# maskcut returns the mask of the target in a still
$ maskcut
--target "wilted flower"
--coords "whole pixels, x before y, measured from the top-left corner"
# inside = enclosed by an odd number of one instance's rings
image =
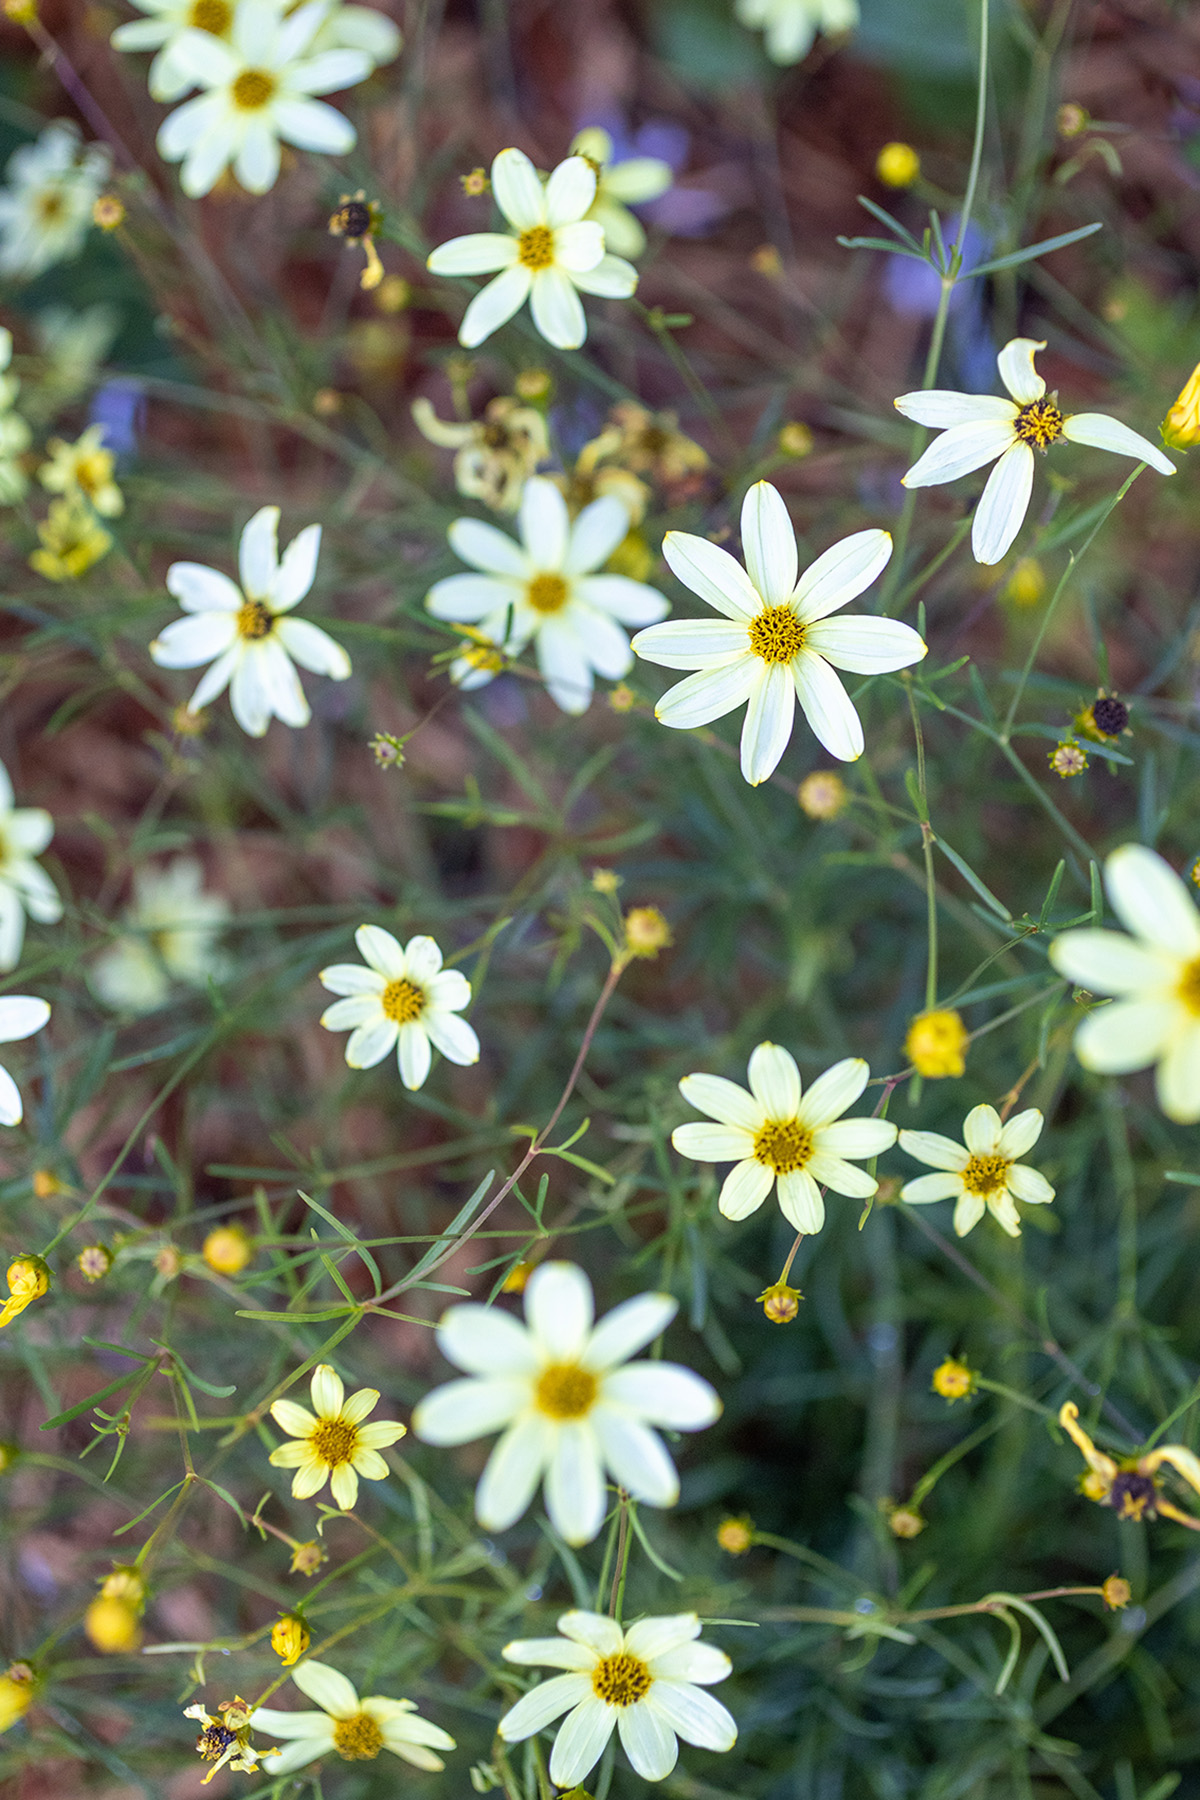
[[[1192,1451],[1181,1445],[1162,1445],[1140,1457],[1117,1460],[1099,1450],[1079,1422],[1078,1407],[1068,1400],[1059,1410],[1059,1422],[1084,1456],[1089,1468],[1080,1489],[1089,1499],[1112,1508],[1120,1518],[1141,1522],[1163,1517],[1200,1532],[1200,1518],[1187,1514],[1162,1496],[1159,1472],[1165,1463],[1200,1495],[1200,1461]]]
[[[360,189],[355,195],[343,195],[328,222],[330,234],[343,238],[349,244],[361,247],[366,257],[366,265],[360,277],[360,289],[370,290],[378,287],[383,280],[384,270],[374,243],[374,237],[383,222],[382,208],[375,202],[365,200],[365,190]]]
[[[44,1296],[50,1288],[50,1271],[42,1258],[34,1255],[22,1255],[10,1261],[6,1275],[10,1297],[0,1309],[0,1328],[6,1326],[36,1299]]]
[[[271,1628],[271,1647],[280,1658],[284,1667],[292,1667],[309,1648],[310,1634],[304,1619],[299,1615],[290,1613],[281,1616]]]
[[[1073,722],[1077,731],[1093,741],[1110,743],[1129,731],[1129,710],[1127,704],[1101,687],[1095,699],[1074,716]]]
[[[29,566],[46,579],[57,583],[77,579],[99,562],[112,549],[113,540],[81,493],[74,493],[51,503],[47,518],[36,526],[40,547],[29,556]]]
[[[200,1722],[202,1728],[195,1748],[203,1760],[212,1762],[214,1766],[204,1778],[202,1785],[207,1785],[220,1768],[227,1764],[234,1770],[248,1772],[257,1768],[259,1752],[250,1742],[251,1708],[238,1696],[232,1701],[221,1703],[214,1717],[199,1703],[184,1709],[184,1716]]]
[[[516,512],[524,484],[550,452],[545,420],[541,412],[509,396],[497,396],[488,403],[481,420],[461,423],[440,420],[428,399],[419,396],[412,404],[412,416],[422,434],[433,443],[456,450],[453,466],[457,491],[468,497],[478,499],[494,511]]]

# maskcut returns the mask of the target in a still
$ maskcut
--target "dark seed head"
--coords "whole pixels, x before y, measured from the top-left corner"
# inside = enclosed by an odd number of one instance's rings
[[[358,200],[349,200],[340,206],[331,220],[331,229],[337,235],[341,235],[351,240],[362,238],[370,232],[372,225],[371,209],[365,202]]]
[[[1129,715],[1127,706],[1118,698],[1104,696],[1093,701],[1092,714],[1097,729],[1104,734],[1110,736],[1120,735],[1128,725]]]

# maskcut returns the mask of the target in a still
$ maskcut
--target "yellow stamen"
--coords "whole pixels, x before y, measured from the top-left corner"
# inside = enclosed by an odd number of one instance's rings
[[[275,618],[270,610],[263,602],[256,600],[247,600],[239,610],[237,617],[237,630],[240,637],[252,641],[261,640],[269,636],[274,626]]]
[[[592,1673],[592,1684],[595,1694],[608,1706],[627,1707],[643,1699],[649,1691],[653,1680],[650,1670],[642,1660],[626,1651],[599,1659]]]
[[[368,1760],[376,1758],[384,1745],[383,1735],[377,1723],[369,1716],[361,1712],[351,1717],[337,1721],[333,1735],[334,1746],[340,1756],[347,1760]]]
[[[241,72],[232,84],[231,95],[235,105],[245,111],[257,111],[265,107],[276,92],[276,83],[274,77],[266,71],[255,69],[246,69]]]
[[[351,1461],[358,1447],[358,1433],[356,1428],[339,1418],[320,1420],[308,1440],[311,1451],[321,1462],[332,1469]]]
[[[1048,446],[1063,435],[1063,416],[1057,405],[1055,396],[1045,396],[1020,408],[1014,427],[1018,438],[1040,451],[1045,451]]]
[[[389,982],[380,996],[381,1007],[386,1017],[400,1025],[411,1023],[420,1017],[426,1006],[426,996],[422,988],[407,979],[400,978]]]
[[[1011,1165],[1009,1160],[995,1154],[972,1156],[960,1174],[967,1191],[975,1196],[987,1197],[1004,1189],[1006,1174]]]
[[[518,260],[521,265],[535,272],[552,266],[554,261],[554,240],[552,231],[544,225],[537,225],[522,231],[518,239]]]
[[[527,589],[527,599],[530,606],[536,611],[544,615],[550,615],[561,610],[568,598],[567,582],[559,575],[550,573],[536,575],[529,583]]]
[[[596,1378],[592,1373],[576,1364],[554,1364],[546,1368],[539,1377],[535,1389],[535,1398],[538,1408],[550,1417],[559,1420],[570,1420],[582,1417],[589,1412],[595,1401],[598,1386]]]
[[[751,621],[749,628],[750,649],[769,664],[788,664],[802,651],[805,641],[804,629],[790,606],[779,605],[766,608]]]
[[[814,1147],[813,1136],[798,1120],[768,1121],[758,1130],[754,1140],[754,1158],[779,1174],[791,1173],[803,1168],[812,1156]]]

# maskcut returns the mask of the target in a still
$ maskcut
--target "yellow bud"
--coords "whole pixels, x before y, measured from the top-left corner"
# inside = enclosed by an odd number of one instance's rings
[[[395,315],[405,310],[411,299],[411,287],[409,282],[397,274],[385,275],[374,290],[374,301],[377,309],[387,315]]]
[[[1066,102],[1059,107],[1056,116],[1056,125],[1060,136],[1070,139],[1078,136],[1088,128],[1089,116],[1083,107],[1073,102]]]
[[[621,884],[621,877],[614,871],[610,869],[598,868],[593,873],[591,880],[591,885],[594,891],[604,894],[614,894]]]
[[[67,1191],[64,1186],[52,1171],[40,1168],[34,1171],[32,1178],[32,1186],[35,1197],[41,1200],[49,1199]]]
[[[638,958],[653,959],[665,948],[669,948],[673,941],[669,925],[660,911],[653,907],[632,908],[624,917],[625,946],[630,955]]]
[[[900,141],[893,141],[883,146],[876,159],[875,171],[878,177],[884,184],[897,189],[908,188],[919,177],[921,165],[919,155],[911,145]]]
[[[1002,590],[1002,597],[1019,608],[1028,608],[1036,605],[1044,596],[1047,584],[1045,573],[1038,559],[1023,556],[1017,561]]]
[[[469,197],[478,197],[488,192],[492,185],[485,169],[481,166],[459,177],[464,193]]]
[[[1088,755],[1080,744],[1073,740],[1063,740],[1047,756],[1051,769],[1063,779],[1071,778],[1085,772],[1088,767]]]
[[[963,1076],[965,1068],[965,1053],[969,1037],[960,1015],[954,1010],[936,1010],[915,1016],[910,1023],[905,1042],[905,1052],[917,1073],[929,1079]]]
[[[112,1267],[113,1255],[107,1246],[101,1243],[83,1247],[77,1258],[77,1266],[86,1280],[93,1283],[103,1278]]]
[[[7,1325],[37,1298],[44,1296],[50,1288],[50,1271],[42,1258],[31,1254],[15,1258],[9,1265],[6,1278],[11,1297],[0,1311],[0,1327]]]
[[[796,1318],[799,1308],[799,1303],[803,1298],[802,1292],[789,1286],[784,1281],[779,1281],[763,1292],[758,1298],[758,1302],[763,1305],[766,1318],[773,1323],[788,1323]]]
[[[779,252],[774,245],[766,244],[755,250],[750,257],[750,264],[754,271],[770,279],[779,279],[783,272],[783,265]]]
[[[1185,449],[1200,441],[1200,364],[1198,364],[1169,412],[1162,426],[1162,435],[1167,445],[1176,449]]]
[[[252,1259],[255,1253],[254,1247],[241,1225],[216,1227],[207,1235],[202,1246],[202,1256],[207,1265],[215,1272],[229,1276],[237,1275]]]
[[[290,1565],[290,1572],[303,1574],[307,1577],[313,1576],[327,1559],[326,1552],[316,1540],[295,1546]]]
[[[912,1539],[918,1536],[926,1527],[927,1522],[916,1507],[908,1503],[887,1505],[887,1520],[889,1528],[894,1536],[901,1539]]]
[[[619,714],[628,713],[636,703],[636,697],[632,689],[626,684],[622,682],[617,684],[611,691],[608,697],[608,703],[611,710]]]
[[[22,1718],[31,1704],[36,1692],[36,1683],[33,1669],[26,1663],[19,1662],[11,1665],[0,1678],[0,1734],[5,1731]]]
[[[1132,1590],[1128,1581],[1114,1573],[1107,1578],[1102,1585],[1102,1595],[1105,1606],[1112,1610],[1122,1609],[1128,1605],[1132,1597]]]
[[[788,421],[780,429],[777,435],[777,445],[780,453],[789,458],[799,460],[809,455],[814,448],[814,439],[810,428],[801,421]]]
[[[502,1285],[501,1292],[517,1294],[523,1293],[535,1266],[531,1262],[518,1261],[509,1272]]]
[[[811,819],[829,821],[837,817],[847,803],[849,795],[846,785],[838,774],[832,771],[818,771],[811,774],[800,783],[797,792],[797,801],[802,811]]]
[[[103,230],[111,232],[122,224],[126,216],[126,209],[120,198],[113,194],[101,194],[94,203],[92,215],[94,223]]]
[[[514,392],[520,398],[527,401],[544,401],[550,397],[553,385],[551,375],[543,368],[530,368],[520,372],[514,382]]]
[[[105,1654],[114,1654],[135,1650],[140,1644],[142,1635],[137,1609],[124,1599],[107,1598],[102,1594],[91,1602],[84,1616],[84,1630],[95,1648]]]
[[[100,1591],[101,1597],[107,1599],[119,1599],[139,1611],[144,1607],[147,1592],[145,1583],[137,1569],[132,1566],[119,1566],[101,1580]]]
[[[292,1667],[309,1648],[310,1634],[303,1618],[295,1614],[285,1614],[276,1621],[271,1632],[271,1646],[285,1667]]]
[[[976,1381],[975,1373],[965,1363],[949,1357],[934,1370],[931,1382],[932,1391],[951,1402],[968,1396],[975,1391]]]
[[[322,387],[315,392],[312,399],[312,410],[318,417],[325,418],[336,416],[341,410],[344,398],[336,389],[329,387]]]
[[[731,1555],[743,1555],[753,1547],[753,1523],[748,1516],[725,1518],[716,1530],[716,1537],[719,1547]]]

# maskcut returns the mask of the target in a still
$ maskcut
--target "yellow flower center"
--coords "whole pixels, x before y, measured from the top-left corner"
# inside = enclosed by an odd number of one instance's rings
[[[217,36],[224,36],[228,30],[232,20],[232,9],[227,0],[194,0],[188,20],[190,26]]]
[[[410,1024],[420,1017],[426,1005],[426,995],[418,985],[406,979],[400,978],[389,982],[379,998],[384,1014],[399,1025]]]
[[[549,573],[536,575],[529,583],[527,589],[527,599],[530,606],[536,611],[544,615],[551,615],[561,610],[566,603],[568,596],[567,582],[560,575]]]
[[[232,85],[231,94],[235,105],[245,111],[257,111],[265,107],[276,92],[276,83],[274,77],[266,71],[255,69],[246,69],[239,74]]]
[[[618,1707],[627,1707],[641,1701],[651,1688],[653,1677],[647,1665],[627,1650],[599,1659],[592,1672],[593,1691],[606,1705]]]
[[[814,1148],[813,1135],[798,1120],[768,1121],[758,1130],[754,1140],[754,1158],[779,1174],[791,1173],[803,1168],[812,1156]]]
[[[107,483],[111,476],[112,460],[111,453],[100,452],[93,455],[80,457],[75,466],[75,480],[80,489],[90,497],[94,497],[98,490]]]
[[[336,1722],[333,1737],[334,1747],[340,1756],[347,1760],[367,1760],[376,1758],[384,1745],[382,1732],[374,1719],[362,1712]]]
[[[537,225],[522,231],[518,239],[518,260],[521,265],[535,272],[552,266],[554,262],[554,240],[552,231],[547,226]]]
[[[804,629],[790,606],[780,605],[766,608],[751,621],[749,628],[750,649],[770,664],[786,664],[792,662],[804,647],[805,639]]]
[[[47,226],[60,217],[65,209],[64,195],[56,189],[48,189],[38,196],[36,203],[36,211],[41,222]]]
[[[1057,405],[1055,396],[1045,396],[1020,408],[1014,427],[1017,437],[1043,453],[1050,444],[1062,436],[1063,416]]]
[[[321,1418],[308,1440],[311,1451],[321,1462],[332,1469],[351,1461],[358,1446],[358,1429],[339,1418]]]
[[[1007,1172],[1011,1165],[1010,1161],[996,1154],[972,1155],[961,1174],[964,1185],[968,1192],[976,1196],[985,1197],[1004,1189]]]
[[[1178,988],[1178,995],[1184,1006],[1195,1015],[1200,1016],[1200,958],[1191,961],[1184,967]]]
[[[271,634],[275,621],[274,615],[264,603],[258,600],[247,600],[237,613],[237,630],[240,637],[251,641],[262,640]]]
[[[585,1416],[595,1403],[598,1385],[596,1378],[592,1373],[576,1364],[549,1365],[538,1378],[535,1389],[535,1400],[539,1409],[553,1419],[572,1420]]]

